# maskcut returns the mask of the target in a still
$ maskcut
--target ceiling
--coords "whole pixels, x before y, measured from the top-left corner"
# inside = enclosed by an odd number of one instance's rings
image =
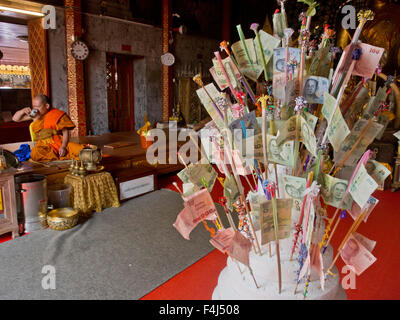
[[[28,36],[28,30],[26,25],[22,25],[0,22],[0,49],[3,53],[3,57],[0,61],[1,64],[25,65],[29,65],[29,56],[28,43],[22,41],[17,38],[19,36]]]

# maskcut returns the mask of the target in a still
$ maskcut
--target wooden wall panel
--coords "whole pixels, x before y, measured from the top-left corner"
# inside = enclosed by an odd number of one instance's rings
[[[75,59],[71,54],[70,48],[73,42],[82,35],[82,25],[81,4],[81,0],[65,0],[65,21],[67,68],[68,101],[69,116],[76,126],[76,128],[71,132],[71,136],[85,136],[87,131],[85,98],[84,81],[84,67],[83,62]]]
[[[31,75],[31,93],[32,97],[38,94],[44,94],[49,95],[49,73],[48,66],[47,43],[47,39],[46,30],[42,26],[41,18],[37,19],[32,19],[28,21],[28,28],[29,50],[29,56]]]

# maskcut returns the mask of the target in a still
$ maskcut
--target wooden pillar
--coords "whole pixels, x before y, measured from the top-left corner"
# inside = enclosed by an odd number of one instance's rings
[[[46,30],[42,26],[42,18],[28,20],[28,31],[29,53],[29,58],[31,77],[31,94],[32,98],[39,94],[44,94],[49,95],[49,77],[48,66],[47,43]]]
[[[226,41],[230,42],[231,30],[231,11],[232,9],[231,4],[231,0],[223,0],[223,7],[221,11],[222,13],[222,40],[226,40]]]
[[[71,136],[85,136],[87,131],[85,98],[84,85],[84,70],[83,61],[75,60],[71,54],[71,45],[76,39],[82,35],[82,25],[81,4],[81,0],[65,0],[65,26],[66,46],[67,68],[68,101],[69,116],[76,126],[76,128],[71,132]]]
[[[173,66],[168,67],[162,64],[162,118],[163,122],[167,122],[171,113],[173,106]],[[169,36],[170,38],[170,31],[172,31],[172,0],[162,0],[162,53],[164,54],[170,51]]]

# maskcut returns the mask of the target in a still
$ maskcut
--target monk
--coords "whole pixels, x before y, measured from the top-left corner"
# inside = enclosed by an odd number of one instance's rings
[[[84,146],[80,144],[69,142],[69,131],[75,128],[74,124],[65,112],[51,107],[49,98],[45,95],[41,94],[34,97],[32,104],[32,109],[28,107],[20,110],[15,113],[12,120],[16,122],[34,120],[31,128],[35,137],[35,145],[32,149],[31,154],[31,159],[35,161],[49,162],[55,160],[79,159],[79,152]],[[32,117],[31,111],[36,110],[36,115]]]

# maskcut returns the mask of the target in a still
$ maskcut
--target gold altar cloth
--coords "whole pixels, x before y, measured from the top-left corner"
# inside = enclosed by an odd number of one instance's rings
[[[74,176],[68,173],[63,182],[72,186],[71,204],[75,209],[79,209],[81,215],[85,216],[89,215],[93,211],[99,212],[106,208],[113,207],[119,207],[120,205],[116,187],[113,179],[110,173],[106,172],[99,172],[101,173],[90,174],[84,177]]]

